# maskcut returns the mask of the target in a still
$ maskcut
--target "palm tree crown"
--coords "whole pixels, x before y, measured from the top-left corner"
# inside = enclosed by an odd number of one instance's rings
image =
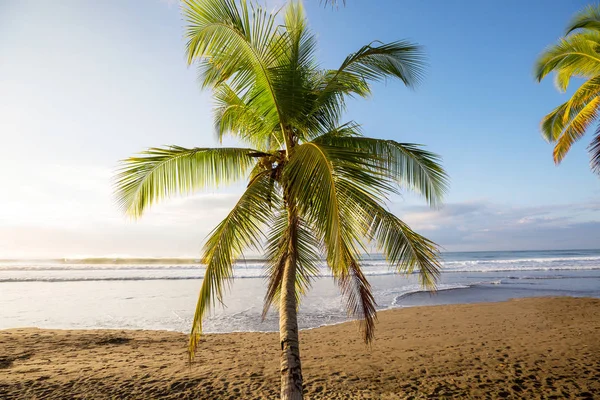
[[[424,284],[433,286],[439,273],[438,249],[434,243],[415,232],[385,207],[387,196],[406,188],[421,194],[433,206],[439,202],[447,186],[447,177],[435,154],[425,151],[419,145],[365,137],[355,122],[341,120],[348,97],[367,97],[371,92],[370,84],[390,77],[399,79],[409,88],[418,83],[423,73],[423,53],[419,47],[406,41],[368,44],[346,58],[337,69],[321,69],[315,60],[316,40],[308,28],[301,3],[292,3],[278,13],[268,13],[261,7],[231,0],[186,0],[183,6],[186,28],[188,63],[197,65],[203,87],[211,89],[216,100],[214,125],[218,139],[230,135],[247,144],[249,148],[153,148],[125,161],[117,178],[116,191],[121,206],[127,214],[138,217],[152,204],[174,194],[181,194],[247,179],[247,188],[229,214],[208,236],[201,258],[206,267],[190,338],[190,353],[192,357],[202,330],[202,318],[210,308],[222,300],[226,284],[233,276],[234,264],[248,248],[263,251],[267,261],[265,273],[268,281],[264,312],[274,303],[280,303],[280,319],[293,314],[292,322],[281,320],[282,344],[297,341],[297,333],[288,337],[283,334],[297,329],[295,314],[298,302],[318,272],[317,262],[324,257],[347,302],[349,314],[360,319],[364,341],[373,339],[376,305],[369,284],[361,269],[361,254],[371,245],[383,252],[397,272],[409,273],[417,269]]]
[[[583,136],[590,125],[598,120],[600,103],[600,5],[588,7],[577,13],[567,27],[565,36],[559,39],[557,43],[550,46],[539,56],[535,66],[535,77],[539,82],[550,73],[555,71],[555,84],[559,91],[566,92],[572,77],[578,77],[586,80],[575,92],[568,101],[557,107],[542,120],[541,129],[543,136],[547,141],[555,143],[553,155],[554,160],[557,164],[561,162],[568,152],[573,144]],[[595,135],[588,149],[591,157],[590,166],[595,173],[600,173],[600,125],[596,130]]]

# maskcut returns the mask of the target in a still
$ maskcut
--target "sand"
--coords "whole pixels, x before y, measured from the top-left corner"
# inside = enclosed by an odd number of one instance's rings
[[[371,399],[470,398],[585,399],[600,398],[600,299],[576,298],[537,298],[495,303],[420,307],[380,312],[376,342],[369,349],[361,342],[355,322],[301,331],[301,348],[307,399]],[[187,338],[185,334],[164,331],[54,330],[27,328],[0,331],[0,399],[45,399],[64,398],[113,399],[128,398],[205,399],[276,398],[278,391],[278,335],[273,333],[241,333],[206,335],[195,363],[190,366],[186,361]]]

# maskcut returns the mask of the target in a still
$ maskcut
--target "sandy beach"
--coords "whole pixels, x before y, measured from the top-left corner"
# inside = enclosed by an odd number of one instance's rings
[[[587,298],[536,298],[494,303],[422,307],[391,310],[379,313],[376,341],[370,349],[361,342],[355,322],[301,331],[301,346],[306,395],[310,399],[478,398],[589,399],[600,397],[600,300]],[[186,334],[161,331],[78,330],[52,330],[29,328],[0,330],[0,399],[107,398],[225,399],[248,398],[275,398],[278,391],[278,336],[274,333],[241,333],[206,335],[195,363],[190,366],[186,358]]]

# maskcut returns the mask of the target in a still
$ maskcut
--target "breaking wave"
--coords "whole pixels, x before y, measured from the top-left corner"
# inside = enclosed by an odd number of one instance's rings
[[[206,268],[195,259],[167,259],[132,259],[110,260],[105,259],[87,260],[0,260],[0,283],[19,282],[57,282],[102,281],[183,280],[202,279]],[[600,255],[597,251],[589,255],[581,255],[581,251],[571,256],[565,256],[564,252],[554,257],[515,257],[515,253],[502,252],[502,257],[495,252],[472,254],[470,259],[454,259],[447,257],[442,263],[442,273],[481,273],[490,272],[509,273],[523,271],[552,271],[552,279],[561,279],[561,275],[556,275],[555,271],[600,270]],[[236,263],[234,270],[234,278],[264,278],[264,261],[254,259]],[[362,260],[364,273],[371,276],[395,274],[393,267],[383,259],[375,257]],[[321,261],[320,276],[331,276],[330,272]],[[533,273],[530,279],[549,279]],[[462,253],[459,258],[467,258],[470,253]],[[517,279],[527,279],[525,276]]]

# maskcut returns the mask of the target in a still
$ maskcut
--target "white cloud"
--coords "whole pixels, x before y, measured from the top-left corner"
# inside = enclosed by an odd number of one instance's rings
[[[600,247],[597,237],[600,232],[600,208],[596,202],[547,206],[521,207],[499,204],[484,200],[447,204],[440,210],[432,210],[425,207],[414,206],[404,210],[393,204],[392,209],[415,230],[431,238],[449,250],[465,251],[472,250],[493,250],[590,248]]]

